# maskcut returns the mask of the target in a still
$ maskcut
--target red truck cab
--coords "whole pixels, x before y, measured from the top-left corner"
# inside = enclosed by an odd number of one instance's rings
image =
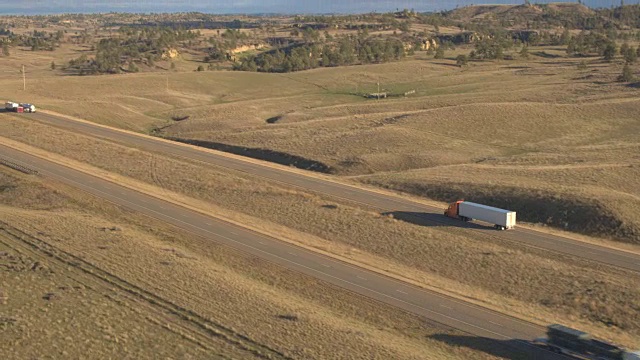
[[[472,219],[459,215],[459,204],[463,202],[464,202],[464,200],[460,200],[450,204],[448,208],[445,210],[444,214],[445,216],[465,221],[469,221]]]

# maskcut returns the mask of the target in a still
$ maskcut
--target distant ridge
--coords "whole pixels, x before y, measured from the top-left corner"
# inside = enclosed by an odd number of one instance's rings
[[[374,0],[356,2],[337,0],[327,0],[320,2],[308,2],[288,0],[256,0],[244,2],[238,4],[200,0],[145,3],[138,3],[132,6],[120,0],[86,0],[80,4],[66,0],[51,0],[45,3],[39,2],[10,2],[0,3],[0,15],[34,15],[87,13],[159,13],[198,12],[229,15],[239,15],[243,14],[269,16],[300,14],[350,14],[376,12],[389,12],[405,9],[413,9],[419,12],[445,11],[472,5],[522,5],[525,1],[507,0],[491,0],[487,1],[477,0],[441,1],[407,0],[393,2]],[[582,0],[583,5],[593,8],[620,6],[620,0]],[[569,3],[578,4],[578,1],[564,1],[532,0],[532,4]]]

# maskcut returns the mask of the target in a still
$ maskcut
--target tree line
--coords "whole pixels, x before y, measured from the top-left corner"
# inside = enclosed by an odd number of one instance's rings
[[[0,36],[5,36],[6,38],[2,42],[4,46],[10,44],[14,46],[21,46],[30,48],[33,51],[53,51],[64,41],[64,33],[61,29],[55,32],[48,32],[35,30],[29,33],[17,35],[8,30],[0,29]]]
[[[275,72],[282,73],[305,70],[321,67],[330,67],[359,64],[378,63],[383,63],[403,58],[406,54],[403,42],[395,38],[386,38],[354,36],[342,36],[334,41],[322,43],[303,43],[294,45],[284,49],[279,49],[246,58],[234,65],[234,69],[244,71]]]
[[[118,73],[123,71],[138,72],[138,65],[143,63],[149,66],[153,66],[155,62],[161,60],[164,51],[175,46],[181,42],[190,41],[198,37],[199,33],[188,30],[175,30],[171,28],[156,27],[140,28],[124,27],[118,30],[119,36],[100,40],[95,47],[96,53],[95,58],[90,58],[85,55],[70,61],[66,70],[75,72],[81,75],[91,74]]]

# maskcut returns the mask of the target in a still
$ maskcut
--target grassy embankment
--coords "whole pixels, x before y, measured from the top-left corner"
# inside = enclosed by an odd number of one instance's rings
[[[0,287],[2,305],[0,320],[5,345],[0,351],[3,358],[16,358],[50,356],[81,357],[90,354],[95,357],[114,356],[202,358],[222,357],[260,358],[269,354],[273,358],[454,358],[490,358],[494,356],[472,349],[491,345],[482,339],[469,339],[467,346],[450,346],[438,338],[465,338],[460,334],[429,324],[421,319],[237,252],[81,193],[64,185],[19,174],[3,168],[0,172],[0,215],[0,265],[5,271]],[[494,352],[503,356],[518,356],[507,352]]]
[[[0,95],[9,98],[24,97],[42,107],[105,124],[146,132],[161,128],[159,134],[276,161],[308,165],[341,175],[361,176],[357,180],[445,201],[463,198],[518,210],[520,220],[635,243],[640,243],[638,163],[638,133],[636,90],[613,82],[622,65],[605,63],[595,58],[586,58],[587,70],[577,70],[578,59],[566,58],[561,48],[531,48],[531,60],[473,63],[467,68],[454,67],[452,60],[424,60],[421,54],[414,60],[382,65],[323,69],[291,74],[270,74],[223,72],[142,73],[111,76],[68,77],[45,68],[53,58],[63,60],[77,53],[67,46],[50,54],[19,53],[2,64],[2,77],[7,86],[0,90]],[[377,91],[378,80],[383,90],[395,93],[416,90],[410,97],[368,101],[351,94]],[[26,60],[34,70],[30,73],[27,92],[16,91],[22,84],[10,70]],[[170,118],[189,116],[187,120],[175,123]],[[461,48],[448,57],[465,51]],[[535,56],[543,53],[554,57]]]

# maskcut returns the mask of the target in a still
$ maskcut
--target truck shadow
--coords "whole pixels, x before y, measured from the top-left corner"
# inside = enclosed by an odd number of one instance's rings
[[[380,215],[393,217],[395,219],[417,225],[431,227],[454,227],[487,230],[495,230],[493,226],[489,225],[485,225],[473,222],[465,222],[460,220],[449,218],[441,214],[421,212],[393,211],[391,212],[385,212]]]
[[[435,334],[428,337],[431,339],[453,346],[466,348],[482,352],[492,356],[508,359],[517,359],[554,360],[567,359],[566,357],[556,354],[534,345],[528,341],[514,339],[504,340],[498,340],[489,338],[465,335],[439,334]]]

